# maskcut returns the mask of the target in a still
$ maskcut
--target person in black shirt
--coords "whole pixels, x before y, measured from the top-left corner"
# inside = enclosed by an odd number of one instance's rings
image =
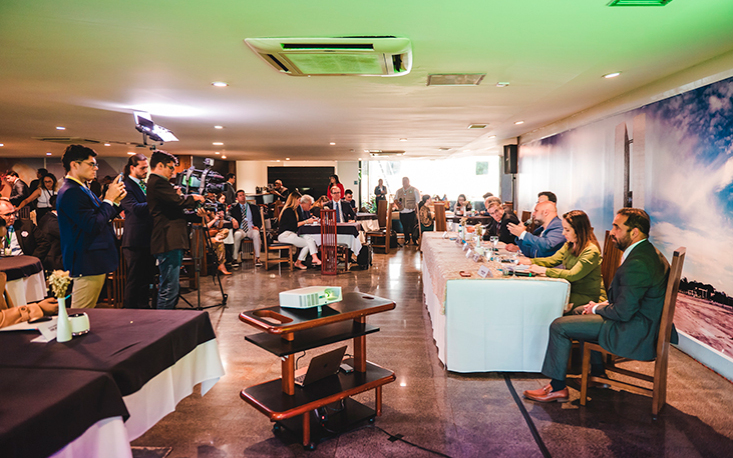
[[[318,255],[318,249],[313,239],[309,237],[300,237],[297,233],[299,227],[306,224],[310,224],[318,220],[312,217],[305,220],[299,220],[296,208],[299,204],[299,195],[293,192],[288,198],[287,202],[280,214],[278,242],[289,244],[302,248],[301,249],[294,267],[303,270],[308,268],[302,263],[310,253],[312,257],[312,261],[314,265],[322,265]],[[309,197],[312,202],[312,197],[305,195]]]
[[[507,244],[511,244],[515,242],[515,236],[508,230],[508,223],[519,224],[519,220],[513,212],[505,210],[501,204],[494,201],[489,204],[488,211],[489,215],[497,222],[499,241]]]

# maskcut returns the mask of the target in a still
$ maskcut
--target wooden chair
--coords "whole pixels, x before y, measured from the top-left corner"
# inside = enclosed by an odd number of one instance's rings
[[[381,229],[386,227],[386,222],[388,202],[387,200],[380,200],[377,204],[377,218],[380,230]]]
[[[652,395],[652,414],[655,419],[666,402],[667,372],[671,332],[680,278],[686,252],[686,247],[679,247],[674,253],[668,279],[663,310],[660,325],[654,365],[654,375],[652,376],[621,368],[614,365],[622,360],[617,357],[612,363],[606,365],[606,371],[613,372],[653,384],[651,388],[603,377],[589,376],[591,351],[598,351],[608,355],[612,355],[596,343],[585,342],[583,354],[581,385],[580,404],[585,406],[587,402],[587,390],[589,381],[607,384],[628,391],[641,394]]]
[[[615,274],[620,264],[623,252],[617,248],[610,235],[610,231],[606,231],[603,249],[603,257],[601,267],[602,276],[605,288],[608,289]]]
[[[388,202],[386,206],[385,225],[383,230],[380,223],[380,230],[376,231],[370,231],[365,233],[369,244],[374,248],[383,248],[386,255],[390,253],[390,242],[392,227],[392,206]],[[375,242],[375,239],[382,239],[382,242]]]
[[[106,302],[109,307],[116,308],[122,308],[124,301],[124,291],[126,280],[126,263],[123,255],[122,248],[120,243],[119,254],[119,261],[118,268],[113,272],[108,274],[106,280],[107,297]],[[121,218],[117,218],[113,220],[113,227],[116,237],[121,241],[124,230],[124,226],[125,220]]]
[[[200,269],[199,276],[202,277],[207,275],[206,249],[204,236],[208,236],[208,232],[203,229],[201,223],[196,223],[192,225],[190,248],[188,252],[184,255],[182,265],[186,268],[187,276],[181,279],[187,279],[189,283],[189,289],[196,290],[199,286],[196,280],[195,270],[196,268],[193,254],[198,252],[200,259]]]
[[[18,210],[18,218],[24,220],[28,220],[30,219],[31,207],[27,205],[23,207]]]
[[[261,237],[263,244],[262,261],[266,269],[269,270],[271,264],[277,264],[279,268],[281,263],[289,263],[291,272],[293,269],[293,245],[277,242],[270,244],[268,244],[266,231],[263,226],[261,229]],[[264,212],[262,208],[260,208],[261,217],[264,223]]]
[[[445,202],[435,202],[434,206],[435,218],[435,232],[444,232],[447,230],[447,226],[446,211]]]

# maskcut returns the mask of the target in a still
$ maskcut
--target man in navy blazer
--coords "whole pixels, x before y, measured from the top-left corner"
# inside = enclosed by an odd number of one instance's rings
[[[552,256],[556,252],[565,244],[566,240],[563,234],[563,229],[561,221],[557,214],[556,204],[549,201],[545,201],[536,203],[533,219],[542,225],[531,234],[526,231],[526,227],[521,223],[508,225],[509,231],[517,237],[515,242],[519,250],[526,256],[531,258],[546,257]],[[506,248],[510,249],[511,245]]]
[[[326,203],[325,207],[330,209],[337,210],[337,221],[342,223],[351,222],[356,220],[356,215],[353,208],[352,209],[351,204],[341,199],[341,190],[335,186],[331,190],[332,200]]]
[[[150,250],[150,241],[153,223],[149,213],[146,192],[146,182],[149,167],[147,158],[143,155],[138,153],[130,157],[125,167],[123,182],[127,191],[126,197],[120,202],[125,214],[125,223],[122,241],[122,251],[127,267],[126,282],[124,294],[124,308],[130,308],[143,309],[150,308],[150,285],[153,281],[155,273],[155,260]]]
[[[118,205],[127,193],[119,177],[110,185],[102,201],[89,190],[85,183],[93,179],[98,168],[95,151],[81,145],[70,145],[63,154],[62,163],[67,173],[64,183],[58,194],[57,209],[64,269],[69,271],[73,281],[71,308],[93,308],[96,304],[107,273],[115,271],[118,267],[119,260],[112,221],[119,212]]]
[[[662,254],[648,241],[650,222],[647,212],[636,208],[622,208],[615,216],[610,234],[617,247],[623,251],[621,264],[615,274],[608,291],[608,300],[602,303],[591,302],[579,308],[583,314],[573,314],[558,318],[551,323],[549,343],[541,372],[551,379],[551,383],[540,389],[524,391],[524,397],[540,402],[565,402],[570,398],[566,383],[567,364],[571,352],[573,339],[598,342],[603,349],[621,357],[638,360],[651,360],[655,358],[658,335],[663,310],[670,265]],[[601,354],[592,351],[591,358],[591,375],[603,375],[604,369]],[[673,330],[672,342],[677,343],[677,333]]]

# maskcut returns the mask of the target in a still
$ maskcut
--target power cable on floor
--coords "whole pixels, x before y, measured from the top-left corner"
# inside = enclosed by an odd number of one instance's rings
[[[532,419],[518,395],[511,381],[509,374],[505,373],[503,375],[507,386],[515,402],[519,408],[529,428],[532,435],[544,458],[551,458],[551,454],[544,443]]]
[[[411,446],[419,449],[442,457],[451,458],[450,456],[437,451],[426,448],[408,441],[403,438],[404,436],[400,434],[394,435],[379,427],[375,425],[371,425],[375,428],[383,432],[389,436],[388,440],[392,442],[400,441]]]

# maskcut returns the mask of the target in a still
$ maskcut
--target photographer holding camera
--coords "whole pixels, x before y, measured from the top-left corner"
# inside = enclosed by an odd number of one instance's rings
[[[206,199],[200,195],[179,195],[176,188],[169,182],[179,161],[174,155],[163,151],[155,151],[150,158],[151,173],[148,179],[147,188],[148,209],[153,222],[150,247],[152,253],[158,261],[160,273],[157,305],[157,309],[174,309],[178,301],[180,269],[182,264],[183,251],[189,247],[188,219],[184,209],[189,208],[195,208]],[[202,207],[196,214],[195,221],[199,221],[205,212]]]

